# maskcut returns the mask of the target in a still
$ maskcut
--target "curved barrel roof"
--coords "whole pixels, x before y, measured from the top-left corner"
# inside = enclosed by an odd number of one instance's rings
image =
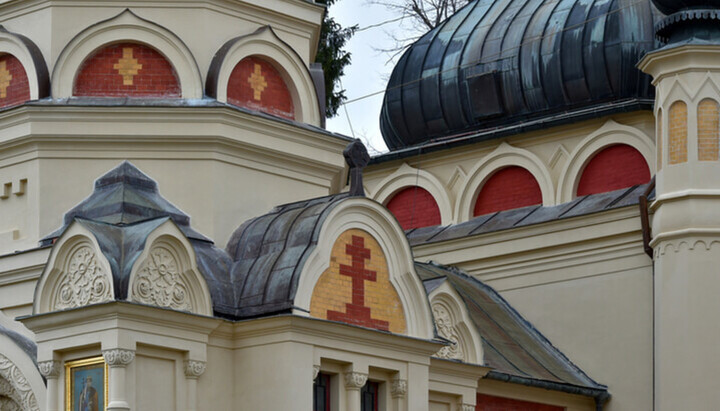
[[[380,118],[383,136],[389,148],[396,149],[421,144],[433,139],[506,125],[624,100],[651,103],[654,96],[649,77],[634,67],[641,57],[656,46],[653,25],[661,16],[648,0],[474,0],[436,28],[424,35],[404,53],[394,70],[388,84]]]

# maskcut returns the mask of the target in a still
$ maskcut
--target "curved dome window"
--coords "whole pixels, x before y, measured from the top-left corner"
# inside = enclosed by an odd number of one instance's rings
[[[441,224],[441,217],[439,208],[437,203],[431,194],[426,190],[418,186],[414,186],[403,189],[394,195],[387,204],[387,208],[393,213],[404,230],[437,225]]]
[[[181,94],[181,88],[175,71],[167,59],[157,51],[145,45],[132,43],[120,43],[104,47],[94,52],[81,66],[75,82],[73,95],[103,97],[179,98]]]
[[[519,208],[538,204],[542,204],[542,193],[539,185],[533,175],[527,170],[518,166],[511,166],[502,169],[494,173],[484,184],[478,195],[474,209],[474,216],[482,215],[504,210]]]
[[[0,57],[0,107],[7,107],[21,104],[31,99],[28,78],[24,68],[19,60],[14,56],[10,54],[2,54]]]
[[[705,99],[698,104],[698,157],[699,161],[717,161],[719,157],[720,114],[720,105],[715,101],[711,99]]]
[[[577,196],[607,192],[646,183],[650,180],[650,171],[643,155],[630,145],[620,144],[608,147],[595,154],[585,167],[578,184]]]
[[[286,83],[276,68],[268,62],[258,57],[247,57],[242,60],[234,67],[229,79],[227,93],[227,102],[233,105],[244,107],[289,119],[294,119],[294,111],[292,98]]]

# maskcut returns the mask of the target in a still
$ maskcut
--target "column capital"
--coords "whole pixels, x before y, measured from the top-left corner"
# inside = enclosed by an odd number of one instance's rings
[[[320,365],[314,365],[313,368],[313,372],[312,377],[313,375],[313,382],[318,377],[320,370]]]
[[[58,378],[61,370],[61,361],[50,360],[48,361],[44,361],[38,362],[38,368],[41,374],[47,379],[53,379]]]
[[[468,403],[463,403],[462,400],[458,402],[458,409],[461,411],[475,411],[476,407],[475,405],[467,404]]]
[[[108,350],[103,350],[102,353],[105,360],[107,364],[111,367],[124,367],[130,364],[134,360],[135,356],[135,350],[119,349],[110,349]]]
[[[190,379],[196,379],[200,377],[204,373],[206,369],[206,362],[193,360],[188,360],[184,362],[184,369],[186,377]]]
[[[368,373],[354,372],[346,372],[344,375],[346,388],[350,390],[358,390],[362,388],[366,384],[368,377]]]
[[[405,397],[407,393],[407,380],[396,378],[391,381],[391,394],[393,398],[398,398]]]

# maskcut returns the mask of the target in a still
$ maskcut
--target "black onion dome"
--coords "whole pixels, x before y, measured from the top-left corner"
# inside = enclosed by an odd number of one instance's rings
[[[381,114],[381,129],[388,148],[397,149],[424,143],[432,139],[511,124],[622,101],[651,103],[654,95],[650,77],[634,67],[641,57],[656,47],[653,25],[662,17],[648,0],[475,0],[421,38],[404,53],[393,72],[387,88]],[[627,111],[628,104],[618,106]]]

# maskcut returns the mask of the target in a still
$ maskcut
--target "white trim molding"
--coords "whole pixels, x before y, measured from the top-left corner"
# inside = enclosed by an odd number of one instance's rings
[[[539,186],[542,194],[543,206],[555,205],[554,190],[551,176],[547,167],[538,156],[527,150],[514,147],[503,141],[494,151],[479,161],[473,169],[469,172],[464,185],[464,189],[458,198],[455,208],[456,223],[462,222],[473,218],[473,210],[477,196],[485,182],[496,172],[505,167],[516,166],[522,167],[532,174]]]
[[[49,87],[50,85],[47,66],[43,56],[38,47],[29,39],[21,35],[7,31],[3,26],[0,26],[0,53],[6,53],[11,55],[18,59],[22,65],[28,80],[31,101],[47,97],[49,93]]]
[[[225,43],[216,54],[211,64],[207,78],[206,89],[207,95],[216,98],[218,102],[227,103],[227,89],[230,76],[236,65],[246,57],[255,56],[267,61],[278,71],[285,82],[292,98],[295,117],[295,121],[320,126],[323,113],[320,113],[317,96],[313,80],[307,67],[301,57],[288,45],[279,38],[270,26],[265,26],[250,34],[234,38]]]
[[[330,266],[330,256],[333,246],[340,235],[351,229],[359,229],[365,231],[378,242],[387,260],[390,281],[397,292],[404,311],[407,328],[407,335],[428,340],[434,338],[434,327],[429,303],[423,286],[414,270],[413,255],[404,232],[390,212],[381,204],[363,197],[342,200],[327,216],[321,229],[316,247],[307,259],[301,273],[295,299],[295,314],[309,316],[312,293],[322,273]]]
[[[558,182],[557,203],[561,204],[571,201],[576,197],[577,187],[584,169],[587,164],[599,151],[612,145],[624,144],[634,148],[643,156],[652,176],[655,172],[655,144],[652,138],[639,129],[620,124],[609,118],[603,125],[580,142],[571,153],[568,161],[562,171]]]
[[[112,18],[93,25],[82,31],[71,40],[60,54],[54,67],[52,75],[52,98],[68,98],[72,96],[76,77],[83,62],[97,50],[107,45],[124,41],[141,43],[153,48],[166,58],[174,68],[181,86],[182,98],[187,99],[201,99],[203,95],[202,78],[197,64],[191,52],[181,39],[167,29],[147,20],[141,18],[128,9]]]

